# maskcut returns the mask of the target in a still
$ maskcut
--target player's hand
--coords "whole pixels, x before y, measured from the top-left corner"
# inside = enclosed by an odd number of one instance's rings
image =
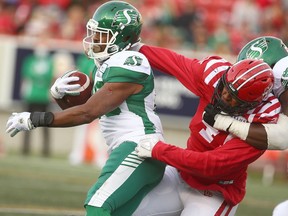
[[[6,133],[10,133],[10,136],[13,137],[19,132],[22,131],[29,131],[35,128],[30,118],[31,113],[29,112],[24,112],[20,113],[12,113],[12,114],[9,118],[6,125]]]
[[[209,104],[205,107],[203,115],[203,120],[211,126],[214,127],[215,121],[217,117],[221,112],[221,110],[220,109],[216,107],[211,104]]]
[[[66,95],[72,95],[69,91],[73,91],[79,88],[81,86],[78,84],[68,84],[71,82],[80,80],[79,79],[79,77],[74,76],[68,77],[76,70],[71,70],[73,71],[69,71],[66,73],[61,77],[57,79],[50,89],[50,92],[54,99],[59,99],[63,98]],[[73,93],[74,96],[81,93]]]
[[[211,126],[215,128],[216,129],[228,132],[230,132],[229,129],[233,123],[233,122],[237,121],[237,120],[221,111],[220,108],[215,107],[211,104],[209,104],[205,107],[203,115],[203,120]]]
[[[141,139],[138,145],[135,149],[136,152],[139,157],[146,158],[152,157],[152,151],[154,147],[157,143],[160,140],[156,138],[151,136],[148,136],[148,137]]]

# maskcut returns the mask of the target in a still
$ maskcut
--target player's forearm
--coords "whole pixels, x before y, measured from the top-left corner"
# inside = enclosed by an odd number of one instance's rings
[[[241,122],[229,116],[225,116],[219,115],[215,123],[214,127],[220,130],[228,131],[229,132],[243,140],[244,140],[250,145],[256,148],[261,150],[265,149],[282,150],[288,148],[288,135],[287,131],[288,125],[288,117],[283,114],[280,114],[277,124],[260,124],[252,123],[254,124],[249,123]]]
[[[258,149],[264,150],[267,149],[268,144],[267,135],[267,134],[263,125],[261,124],[250,124],[250,129],[249,127],[248,135],[245,141],[252,146]],[[250,123],[245,123],[248,124]]]
[[[183,149],[174,145],[172,145],[159,141],[154,147],[152,151],[152,157],[176,168],[183,171],[188,172],[193,172],[193,165],[195,161],[195,157],[192,157],[193,151],[188,151],[190,150]]]
[[[257,159],[263,152],[252,148],[249,146],[242,143],[244,142],[238,139],[234,139],[233,142],[228,143],[212,151],[201,152],[185,149],[159,141],[154,147],[152,151],[152,157],[176,168],[181,171],[192,174],[192,175],[208,179],[214,179],[225,178],[227,177],[227,173],[231,173],[231,170],[242,170],[246,166]]]
[[[205,152],[198,152],[191,150],[181,148],[174,145],[167,144],[161,141],[159,141],[155,146],[152,151],[152,157],[167,164],[172,166],[183,172],[187,173],[191,173],[193,175],[205,178],[218,178],[226,176],[228,170],[231,169],[231,164],[227,162],[226,158],[232,155],[227,155],[227,151],[225,154],[228,156],[222,157],[223,156],[218,157],[217,153],[210,153],[209,151]]]
[[[244,140],[250,145],[258,149],[267,149],[267,135],[264,127],[260,124],[252,124],[244,122],[241,122],[229,116],[223,115],[218,115],[217,114],[216,119],[214,126],[216,129],[226,131],[243,140]]]
[[[87,124],[91,122],[98,117],[91,114],[92,113],[85,111],[87,110],[80,108],[84,106],[85,105],[81,105],[75,107],[69,108],[64,111],[53,113],[54,115],[54,119],[52,123],[51,122],[50,127],[69,127],[76,126],[84,124]]]

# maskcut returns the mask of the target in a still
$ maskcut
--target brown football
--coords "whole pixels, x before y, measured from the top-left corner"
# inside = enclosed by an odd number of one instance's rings
[[[57,99],[56,101],[59,106],[63,109],[83,104],[91,97],[92,87],[93,89],[93,84],[88,76],[84,73],[79,71],[75,71],[74,73],[70,74],[70,78],[71,76],[75,76],[79,77],[79,80],[77,81],[69,82],[72,84],[80,84],[80,87],[72,92],[71,90],[69,95],[65,95],[62,99]],[[76,94],[79,93],[81,94],[75,95],[73,95],[74,92]]]

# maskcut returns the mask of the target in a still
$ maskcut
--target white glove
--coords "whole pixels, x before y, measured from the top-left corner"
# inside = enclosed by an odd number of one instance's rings
[[[135,149],[136,153],[139,157],[146,158],[152,157],[152,151],[154,147],[159,140],[160,139],[158,139],[154,137],[146,137],[148,138],[141,139],[138,145]]]
[[[75,70],[71,70],[73,71],[69,71],[62,76],[63,77],[58,78],[52,86],[50,90],[51,95],[56,99],[60,99],[64,97],[66,95],[76,95],[81,93],[72,93],[74,94],[69,93],[69,91],[73,91],[79,88],[80,86],[80,84],[68,84],[71,82],[80,80],[79,79],[79,77],[73,76],[69,77],[70,75],[71,74],[75,72]]]
[[[13,137],[19,132],[22,131],[29,131],[35,128],[30,118],[31,113],[29,112],[23,112],[21,113],[12,113],[12,114],[9,118],[6,125],[6,133],[10,133],[11,132],[10,136]]]

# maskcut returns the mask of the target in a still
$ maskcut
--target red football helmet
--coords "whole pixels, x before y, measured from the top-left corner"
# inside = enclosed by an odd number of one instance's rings
[[[249,59],[245,59],[236,63],[231,67],[223,74],[216,88],[212,99],[212,103],[226,113],[230,115],[241,115],[245,113],[249,110],[254,108],[259,105],[262,101],[266,99],[268,94],[272,91],[274,80],[273,72],[269,65],[262,60]],[[237,101],[239,105],[233,107],[224,102],[221,98],[221,96],[224,86],[228,91],[233,99]]]

